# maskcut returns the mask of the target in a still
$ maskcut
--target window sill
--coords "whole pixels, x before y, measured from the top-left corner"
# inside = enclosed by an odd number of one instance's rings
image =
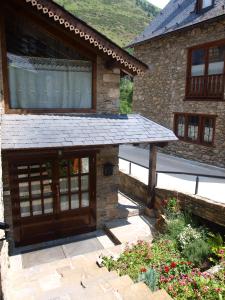
[[[207,96],[203,98],[196,97],[192,97],[188,96],[184,98],[184,101],[211,101],[220,102],[224,102],[224,98],[222,97],[207,97]]]
[[[209,144],[203,143],[196,141],[187,140],[179,137],[179,136],[176,137],[180,140],[179,141],[190,144],[195,145],[206,147],[211,148],[215,148],[215,145],[213,144]]]

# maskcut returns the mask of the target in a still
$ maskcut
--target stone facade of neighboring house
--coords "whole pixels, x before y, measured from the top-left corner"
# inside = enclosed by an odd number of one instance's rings
[[[135,56],[145,62],[149,67],[149,71],[141,78],[134,78],[134,90],[133,109],[174,131],[181,140],[177,143],[172,143],[167,147],[163,149],[166,153],[218,166],[225,167],[225,94],[224,85],[225,75],[224,71],[225,45],[224,35],[225,19],[224,2],[217,0],[212,2],[212,6],[199,11],[196,6],[199,1],[190,1],[188,6],[185,0],[171,1],[167,6],[149,26],[142,35],[135,40],[133,44]],[[200,66],[203,62],[190,62],[192,54],[198,56],[201,49],[207,49],[204,54],[211,56],[211,60],[206,63],[204,72],[198,77],[193,77],[197,74],[188,73],[194,64]],[[220,79],[211,84],[214,95],[201,83],[197,83],[196,94],[188,94],[191,84],[191,80],[208,80],[208,86],[216,77],[217,72]],[[210,67],[214,65],[221,64],[222,70],[209,74]],[[205,142],[204,136],[210,129],[211,133],[210,141]],[[190,131],[193,124],[198,132],[195,137]],[[200,122],[208,122],[209,118],[214,124],[207,127],[208,123],[202,126]],[[213,58],[213,51],[220,51],[219,57]],[[178,113],[181,117],[178,122],[176,118]],[[208,75],[206,69],[208,67]]]
[[[26,245],[91,231],[103,226],[105,222],[117,216],[119,178],[118,171],[118,148],[121,143],[152,143],[154,148],[162,143],[177,140],[173,132],[139,115],[119,115],[119,93],[120,73],[124,72],[132,76],[143,75],[148,67],[82,21],[71,15],[61,7],[49,0],[32,1],[26,0],[0,2],[0,8],[4,15],[1,25],[0,45],[1,51],[1,98],[3,106],[1,127],[2,139],[3,201],[2,220],[10,225],[10,233],[9,238],[11,247]]]

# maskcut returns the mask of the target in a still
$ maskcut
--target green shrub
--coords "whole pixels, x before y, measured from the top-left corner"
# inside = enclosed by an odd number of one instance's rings
[[[204,239],[200,238],[194,240],[193,241],[186,245],[182,252],[183,256],[189,261],[190,261],[195,265],[200,265],[207,259],[211,252],[211,250],[209,244]]]
[[[177,238],[180,234],[185,229],[186,225],[186,223],[185,218],[183,214],[179,214],[176,218],[169,219],[167,223],[166,238],[176,241],[177,241]]]

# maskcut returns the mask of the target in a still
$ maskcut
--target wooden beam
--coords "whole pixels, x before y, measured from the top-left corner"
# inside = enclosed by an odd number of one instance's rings
[[[153,205],[155,193],[155,189],[157,182],[156,164],[157,160],[157,146],[154,144],[150,144],[149,155],[149,171],[148,190],[148,196],[147,205],[150,207],[154,206]]]

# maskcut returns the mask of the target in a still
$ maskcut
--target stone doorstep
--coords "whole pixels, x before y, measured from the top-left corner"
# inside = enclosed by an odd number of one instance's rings
[[[173,300],[168,294],[165,290],[159,290],[155,292],[152,294],[152,296],[151,300]]]
[[[122,295],[122,299],[125,300],[149,300],[147,299],[151,300],[152,298],[152,293],[148,287],[144,283],[140,282],[127,287],[124,291]]]

